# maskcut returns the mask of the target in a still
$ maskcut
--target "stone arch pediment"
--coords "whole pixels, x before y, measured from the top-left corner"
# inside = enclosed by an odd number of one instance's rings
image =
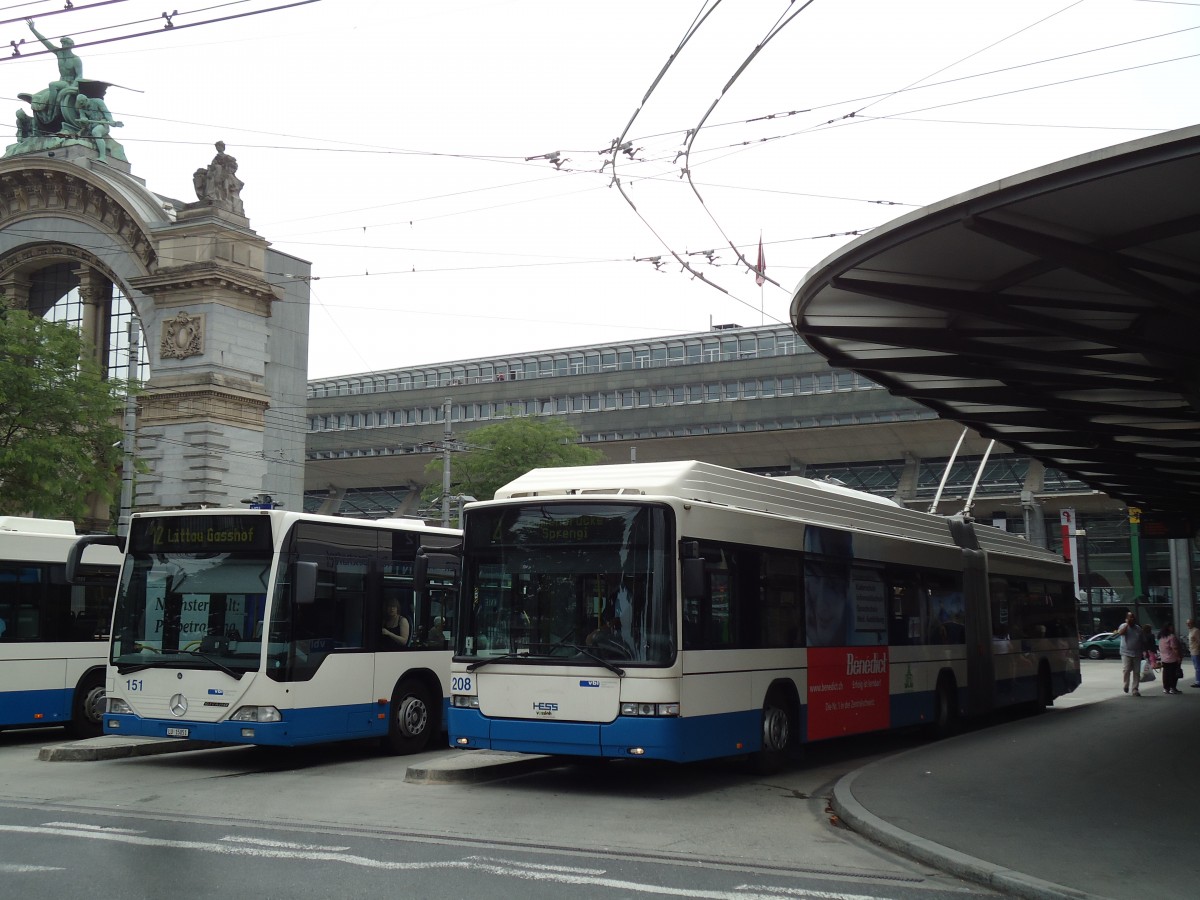
[[[124,265],[101,266],[111,275],[124,268],[121,281],[153,272],[157,261],[152,230],[171,223],[163,201],[133,177],[116,172],[98,171],[74,163],[36,157],[20,157],[0,163],[0,231],[6,234],[3,251],[22,250],[21,226],[33,220],[62,219],[84,226],[83,236],[90,230],[109,238],[92,256],[97,259],[110,257],[115,252],[123,252],[137,261],[134,272]],[[55,244],[66,247],[75,229],[59,229],[57,241],[47,241],[44,230],[28,232],[29,244]],[[8,268],[9,258],[5,253],[4,268]]]

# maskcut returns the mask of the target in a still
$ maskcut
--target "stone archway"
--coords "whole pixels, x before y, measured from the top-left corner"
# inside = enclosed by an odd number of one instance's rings
[[[151,376],[139,395],[136,457],[146,470],[138,476],[133,509],[239,506],[244,498],[266,492],[293,510],[302,507],[308,317],[308,263],[271,250],[241,213],[241,201],[184,203],[153,193],[123,165],[99,160],[95,150],[77,147],[9,156],[0,162],[0,290],[20,307],[53,304],[55,291],[77,289],[84,308],[82,327],[100,354],[106,304],[115,289],[128,299],[141,326]],[[221,147],[218,159],[237,168]]]

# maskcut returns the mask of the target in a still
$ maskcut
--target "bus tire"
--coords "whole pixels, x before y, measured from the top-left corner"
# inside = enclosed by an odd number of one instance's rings
[[[944,675],[939,678],[936,690],[934,716],[929,728],[930,736],[934,739],[942,739],[953,735],[957,729],[958,719],[956,700],[956,686],[952,675]]]
[[[750,755],[750,766],[756,774],[772,774],[780,771],[784,766],[797,739],[796,726],[797,717],[786,692],[773,686],[768,692],[763,705],[761,723],[761,749]]]
[[[389,724],[387,736],[383,740],[384,749],[388,752],[397,755],[413,754],[424,750],[430,742],[431,736],[438,728],[438,720],[431,693],[423,682],[415,678],[405,678],[396,686],[389,708]]]
[[[1036,693],[1032,708],[1033,714],[1040,714],[1053,704],[1053,698],[1050,674],[1048,664],[1043,660],[1040,664],[1036,681]]]
[[[73,695],[71,717],[69,729],[74,736],[81,739],[99,736],[102,732],[103,717],[106,709],[105,677],[103,671],[97,670],[86,674],[77,686]]]

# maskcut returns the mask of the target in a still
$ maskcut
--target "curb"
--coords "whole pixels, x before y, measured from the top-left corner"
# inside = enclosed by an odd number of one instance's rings
[[[457,750],[449,759],[432,761],[429,765],[409,765],[403,778],[406,783],[421,785],[444,784],[476,784],[543,770],[561,765],[563,761],[553,756],[523,754],[481,750]]]
[[[39,761],[58,762],[79,762],[150,756],[183,751],[221,747],[226,745],[218,743],[188,740],[146,738],[142,740],[133,740],[122,738],[109,739],[108,735],[64,744],[42,747],[38,755]]]
[[[1036,900],[1110,900],[1102,896],[1070,888],[976,858],[907,832],[873,815],[854,798],[852,790],[855,777],[879,763],[873,763],[841,778],[834,786],[832,808],[839,818],[856,832],[881,845],[918,861],[994,890],[1004,895]]]

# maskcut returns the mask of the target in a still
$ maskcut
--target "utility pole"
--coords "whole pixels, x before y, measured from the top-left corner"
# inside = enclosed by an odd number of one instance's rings
[[[443,476],[441,501],[441,526],[448,528],[450,524],[451,484],[451,446],[452,442],[451,405],[451,398],[446,397],[443,404],[444,433],[442,445],[443,461]]]
[[[136,427],[136,401],[134,393],[134,386],[137,380],[139,361],[139,349],[138,328],[135,317],[131,317],[128,326],[127,392],[125,404],[123,428],[123,450],[120,510],[117,527],[117,536],[124,538],[128,534],[132,508]]]

